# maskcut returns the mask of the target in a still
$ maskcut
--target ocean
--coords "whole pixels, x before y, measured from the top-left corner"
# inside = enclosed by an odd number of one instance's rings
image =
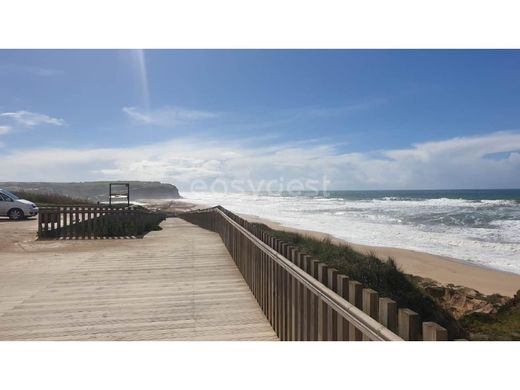
[[[323,232],[359,244],[405,248],[450,257],[479,265],[520,274],[520,190],[415,190],[411,191],[330,191],[326,193],[272,193],[266,194],[189,192],[181,194],[189,201],[210,205],[221,205],[234,212],[254,215],[272,220],[287,226]]]

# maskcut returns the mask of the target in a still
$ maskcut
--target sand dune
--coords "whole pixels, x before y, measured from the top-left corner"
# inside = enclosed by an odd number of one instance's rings
[[[344,243],[361,252],[373,252],[382,259],[393,257],[404,272],[422,277],[433,279],[444,284],[460,285],[473,288],[485,294],[497,293],[508,296],[513,296],[520,288],[520,275],[477,266],[460,260],[406,249],[386,247],[380,247],[357,244],[345,241],[324,233],[287,227],[275,222],[254,216],[248,215],[240,215],[250,221],[263,223],[274,229],[298,233],[320,239],[327,237],[337,243]]]

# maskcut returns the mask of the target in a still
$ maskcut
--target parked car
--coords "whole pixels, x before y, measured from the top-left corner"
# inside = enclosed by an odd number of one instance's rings
[[[0,189],[0,216],[6,216],[13,220],[20,220],[28,217],[37,216],[39,209],[36,204],[30,201],[18,198],[17,196],[13,194],[8,191]]]

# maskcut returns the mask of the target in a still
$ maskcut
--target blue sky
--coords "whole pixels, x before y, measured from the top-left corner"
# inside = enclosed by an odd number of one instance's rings
[[[55,180],[138,179],[171,182],[187,190],[195,180],[254,181],[327,180],[331,188],[339,189],[520,187],[520,51],[358,50],[225,50],[208,51],[166,50],[162,51],[82,50],[0,50],[0,164],[10,169],[0,171],[0,180]]]

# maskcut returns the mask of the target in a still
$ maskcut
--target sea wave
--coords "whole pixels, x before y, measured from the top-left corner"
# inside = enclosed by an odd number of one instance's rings
[[[352,242],[369,245],[398,247],[422,251],[463,260],[477,264],[520,274],[520,205],[514,200],[478,200],[442,197],[433,199],[405,199],[393,196],[355,200],[336,197],[332,198],[305,196],[274,196],[253,194],[184,193],[186,200],[209,205],[221,205],[235,212],[257,216],[273,220],[287,226],[324,232]]]

